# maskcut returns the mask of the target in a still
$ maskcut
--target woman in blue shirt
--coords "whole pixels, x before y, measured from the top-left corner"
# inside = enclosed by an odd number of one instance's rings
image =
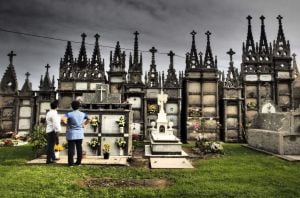
[[[74,162],[73,155],[74,157],[74,149],[76,145],[77,156],[77,160],[74,165],[81,165],[82,155],[82,141],[84,137],[84,125],[90,124],[90,120],[91,120],[87,114],[82,112],[78,110],[80,106],[80,102],[78,101],[73,101],[71,104],[73,111],[71,112],[66,113],[62,119],[62,122],[67,125],[66,136],[66,137],[68,141],[68,164],[69,166],[73,166]]]

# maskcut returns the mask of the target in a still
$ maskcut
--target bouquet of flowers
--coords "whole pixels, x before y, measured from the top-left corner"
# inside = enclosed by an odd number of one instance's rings
[[[63,146],[59,144],[55,144],[54,149],[55,152],[58,152],[63,150]]]
[[[125,121],[124,116],[121,116],[118,121],[115,121],[118,123],[119,127],[125,127],[126,122]]]
[[[110,149],[110,145],[108,144],[104,144],[102,149],[103,151],[103,153],[109,153]]]
[[[98,118],[96,116],[92,118],[91,123],[92,128],[93,127],[97,127],[99,123],[99,122]]]
[[[125,142],[124,140],[120,138],[121,139],[117,139],[116,142],[115,142],[119,149],[120,148],[125,148],[126,144],[126,140]]]
[[[88,142],[88,145],[92,148],[90,149],[96,150],[98,148],[99,144],[99,143],[97,138],[93,138],[89,141],[91,142]]]

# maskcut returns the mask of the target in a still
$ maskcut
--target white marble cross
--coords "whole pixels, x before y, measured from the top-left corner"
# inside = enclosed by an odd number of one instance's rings
[[[159,113],[160,112],[164,113],[164,103],[166,103],[168,98],[168,95],[163,93],[163,91],[161,88],[161,93],[157,95],[158,103],[159,107],[160,105],[160,109]]]
[[[103,88],[103,86],[97,84],[96,86],[96,90],[99,91],[100,91],[100,101],[104,100],[103,99],[103,91],[107,91]]]

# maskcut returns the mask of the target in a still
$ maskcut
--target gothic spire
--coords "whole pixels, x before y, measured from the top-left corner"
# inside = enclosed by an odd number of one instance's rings
[[[77,62],[78,60],[78,64],[82,65],[80,66],[85,66],[87,63],[87,58],[86,51],[85,42],[86,34],[84,33],[80,36],[82,37],[82,41],[79,54],[78,58]]]
[[[1,83],[1,92],[11,93],[15,93],[18,91],[18,87],[17,78],[14,66],[13,65],[13,57],[17,55],[12,51],[8,54],[9,58],[9,64],[2,78]]]
[[[67,45],[63,61],[63,64],[72,64],[74,60],[73,57],[73,55],[71,43],[69,40],[67,43]]]
[[[247,16],[248,24],[248,30],[247,34],[246,47],[244,52],[251,53],[251,54],[255,53],[255,46],[252,33],[251,22],[252,17],[249,15]]]
[[[265,31],[265,27],[264,23],[265,17],[263,15],[260,17],[261,21],[261,31],[259,45],[259,53],[262,54],[268,54],[269,52],[267,39]]]
[[[50,65],[48,64],[44,67],[46,68],[46,72],[44,78],[45,79],[41,78],[39,89],[40,87],[40,90],[46,91],[49,90],[54,90],[54,88],[53,84],[50,79],[49,72]]]
[[[30,81],[29,80],[30,73],[28,72],[25,73],[26,77],[25,81],[21,90],[21,92],[31,92],[32,90],[32,85]]]
[[[157,51],[158,50],[154,47],[153,47],[148,51],[150,51],[152,55],[151,64],[151,66],[150,64],[151,69],[155,69],[156,70],[155,58],[155,54]]]
[[[168,54],[168,55],[170,58],[170,63],[167,75],[166,81],[165,82],[163,78],[163,84],[164,82],[163,86],[168,88],[172,88],[173,87],[174,89],[174,86],[178,86],[178,79],[176,74],[176,70],[174,68],[174,60],[173,60],[175,55],[176,54],[172,52],[174,51],[170,51]]]
[[[136,31],[134,33],[135,36],[134,41],[134,51],[133,58],[133,62],[136,66],[138,63],[138,37],[139,33],[140,32]]]
[[[96,66],[101,65],[101,57],[99,45],[99,40],[100,36],[101,35],[97,34],[93,37],[95,37],[95,45],[93,53],[91,62],[92,66]]]
[[[286,45],[286,42],[284,34],[282,25],[282,21],[283,17],[280,15],[278,15],[277,20],[278,18],[279,27],[277,37],[276,43],[280,45],[280,44],[284,46]]]
[[[294,53],[292,54],[293,60],[293,64],[292,62],[293,66],[293,72],[295,77],[299,76],[299,71],[296,60],[296,54]]]
[[[205,55],[204,60],[204,68],[215,68],[215,63],[213,57],[211,48],[210,43],[210,36],[211,34],[208,30],[205,34],[207,35],[207,43]]]
[[[148,71],[148,76],[147,83],[148,87],[159,87],[159,78],[158,73],[156,69],[155,58],[155,54],[157,51],[155,47],[153,47],[149,50],[152,54],[152,58],[149,73]]]
[[[197,68],[199,66],[199,62],[197,52],[195,41],[195,35],[197,34],[194,30],[190,33],[192,36],[192,43],[191,50],[189,54],[189,66],[192,68]]]
[[[231,48],[230,49],[227,53],[230,57],[230,61],[227,75],[225,82],[224,86],[225,85],[227,87],[235,87],[239,86],[239,82],[237,70],[234,66],[233,62],[233,58],[232,58],[235,53]]]

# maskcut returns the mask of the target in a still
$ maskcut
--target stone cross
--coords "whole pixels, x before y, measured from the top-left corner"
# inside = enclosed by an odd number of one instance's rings
[[[230,57],[230,61],[231,63],[233,59],[232,58],[235,53],[232,49],[231,47],[230,49],[227,53]]]
[[[8,54],[9,58],[10,64],[13,64],[13,57],[17,55],[12,51]]]
[[[25,73],[26,77],[26,80],[28,80],[30,75],[30,73],[28,72]]]
[[[158,50],[154,47],[153,47],[149,50],[152,54],[152,65],[155,65],[155,54],[157,51]]]
[[[251,24],[251,20],[252,18],[249,14],[246,18],[248,21],[249,26]]]
[[[279,22],[279,24],[281,24],[281,20],[284,18],[280,15],[279,14],[277,18]]]
[[[47,74],[50,67],[50,65],[48,63],[45,67],[46,69]]]
[[[157,96],[158,102],[159,107],[160,105],[160,111],[158,112],[163,113],[164,113],[164,103],[166,103],[168,98],[168,95],[163,93],[163,89],[161,89],[161,93]]]
[[[97,93],[99,90],[100,94],[100,102],[102,102],[103,98],[103,92],[107,90],[102,88],[104,87],[102,86],[97,84],[96,87]]]
[[[209,31],[208,30],[205,34],[207,35],[207,39],[209,42],[210,38],[211,32]]]
[[[166,55],[170,56],[170,65],[173,66],[173,58],[175,54],[173,51],[171,51]]]

